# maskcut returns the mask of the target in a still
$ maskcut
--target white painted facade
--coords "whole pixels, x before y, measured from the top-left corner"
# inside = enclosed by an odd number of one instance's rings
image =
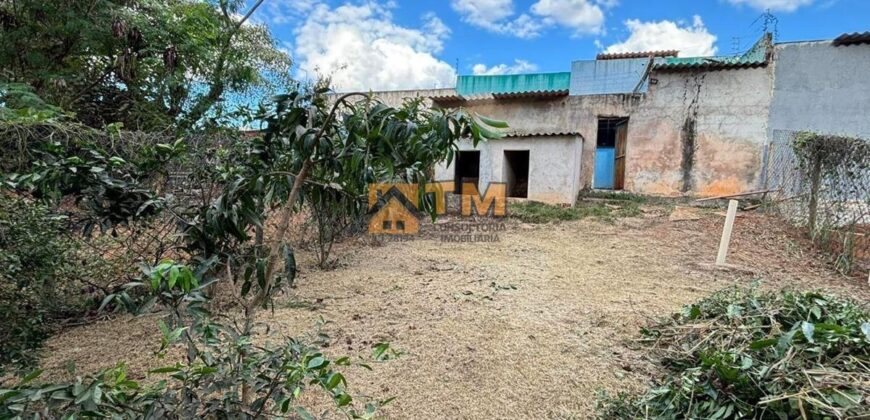
[[[569,136],[543,136],[511,137],[480,143],[476,149],[469,140],[460,141],[460,151],[480,150],[479,182],[478,187],[482,193],[490,183],[507,183],[507,170],[505,166],[505,151],[529,151],[528,199],[554,204],[574,204],[582,187],[581,176],[581,167],[583,148],[583,138],[577,134]],[[435,167],[435,179],[441,181],[453,181],[455,176],[455,162],[442,162]]]

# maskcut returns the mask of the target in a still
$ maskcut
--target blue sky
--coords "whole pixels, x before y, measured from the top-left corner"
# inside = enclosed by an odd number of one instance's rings
[[[338,90],[399,89],[450,87],[457,74],[491,74],[568,71],[572,60],[593,58],[597,52],[644,51],[654,49],[678,49],[683,56],[729,54],[749,48],[762,34],[764,10],[769,9],[777,21],[778,41],[831,39],[845,32],[870,31],[870,0],[476,0],[266,0],[253,19],[269,26],[281,45],[295,60],[297,77],[310,78],[320,74],[331,76]]]

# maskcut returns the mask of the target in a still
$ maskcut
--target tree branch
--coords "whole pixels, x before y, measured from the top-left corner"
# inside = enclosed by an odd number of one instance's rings
[[[210,88],[207,94],[201,98],[193,107],[181,125],[184,128],[189,128],[193,126],[197,123],[222,95],[226,86],[224,78],[224,74],[226,70],[227,57],[232,44],[233,37],[239,32],[242,26],[261,5],[265,0],[258,0],[244,16],[244,17],[233,25],[230,31],[227,35],[222,46],[213,75]]]
[[[285,238],[293,211],[293,207],[298,199],[303,185],[310,174],[315,163],[309,155],[304,162],[300,171],[295,178],[287,201],[281,209],[280,221],[273,240],[270,246],[269,260],[265,272],[265,287],[261,288],[255,298],[251,300],[248,309],[252,315],[255,307],[263,304],[268,297],[274,280],[274,273],[279,257],[279,249]],[[357,95],[367,95],[359,92],[354,92],[341,95],[333,105],[331,110],[314,139],[313,144],[319,144],[319,141],[325,133],[334,118],[339,105],[343,103],[347,98]]]

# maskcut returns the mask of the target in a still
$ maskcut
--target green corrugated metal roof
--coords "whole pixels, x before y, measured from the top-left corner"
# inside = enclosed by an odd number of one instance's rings
[[[766,34],[754,44],[752,48],[742,55],[732,56],[700,57],[675,57],[659,58],[655,60],[654,69],[661,70],[698,69],[707,68],[714,69],[759,67],[766,64],[769,57],[768,53],[772,44],[770,34]]]
[[[483,76],[458,76],[456,92],[463,96],[482,94],[506,94],[530,92],[568,91],[570,84],[571,72],[561,72],[557,73],[546,73],[511,75]]]

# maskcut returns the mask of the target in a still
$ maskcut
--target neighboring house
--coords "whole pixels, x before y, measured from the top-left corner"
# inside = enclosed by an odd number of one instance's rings
[[[455,161],[439,164],[435,171],[437,180],[476,180],[481,191],[491,182],[507,182],[509,196],[554,203],[573,203],[581,189],[615,189],[647,194],[709,196],[729,194],[767,188],[765,173],[767,150],[775,130],[808,130],[870,136],[870,32],[843,36],[833,41],[773,44],[768,33],[743,55],[720,57],[677,57],[677,51],[601,54],[594,60],[573,61],[570,72],[495,76],[458,76],[456,89],[380,92],[374,93],[387,103],[398,104],[406,98],[421,97],[438,107],[462,107],[485,116],[507,121],[511,128],[506,138],[473,146],[463,141]]]

